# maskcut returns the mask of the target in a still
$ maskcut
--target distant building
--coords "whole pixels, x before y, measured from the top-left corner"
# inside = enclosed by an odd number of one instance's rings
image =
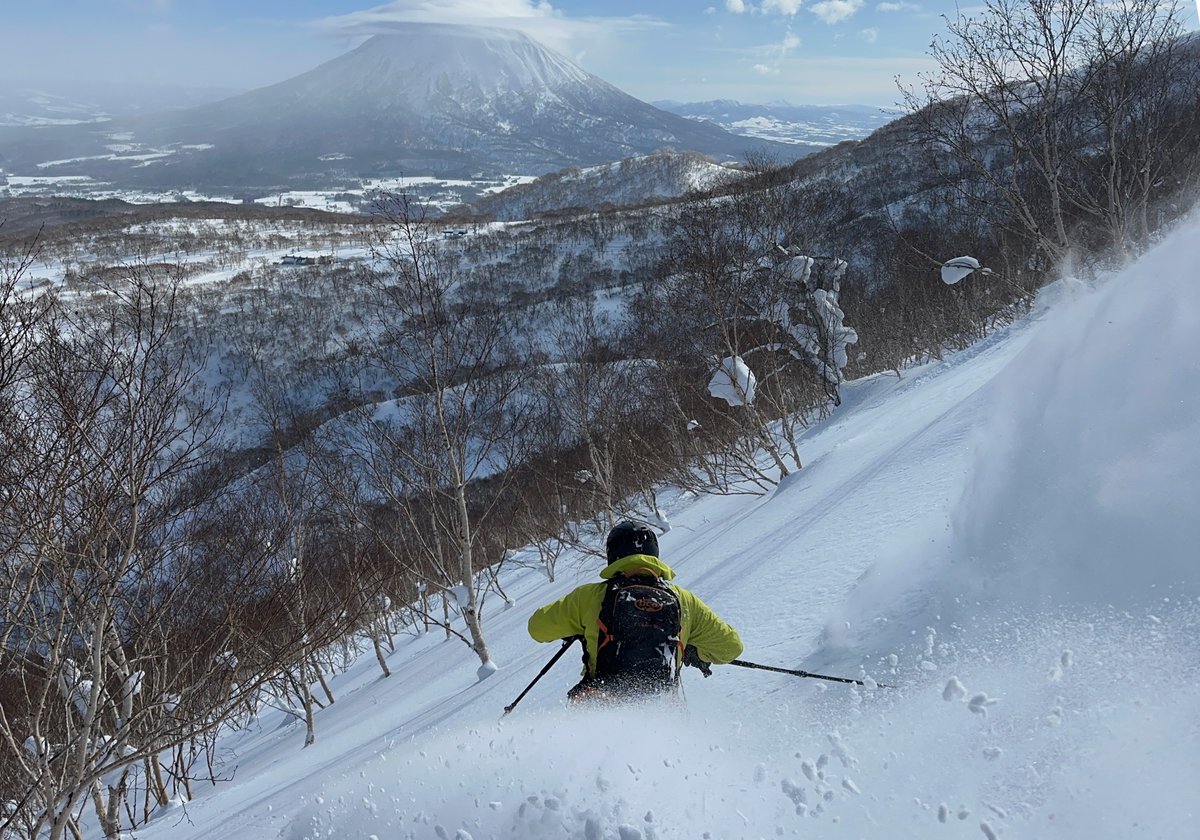
[[[290,254],[282,257],[279,264],[285,266],[303,266],[326,265],[333,263],[333,255],[308,255]]]

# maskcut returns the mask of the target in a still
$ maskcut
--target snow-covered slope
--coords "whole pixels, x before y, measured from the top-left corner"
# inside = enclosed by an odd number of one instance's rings
[[[471,205],[474,211],[491,215],[500,220],[518,220],[572,208],[594,211],[606,207],[634,206],[651,200],[679,198],[689,192],[708,189],[743,178],[746,171],[694,153],[667,151],[584,168],[572,168],[549,174],[484,197]]]
[[[556,649],[534,645],[523,633],[530,610],[594,575],[595,569],[563,570],[554,584],[532,569],[509,569],[502,578],[513,606],[489,599],[484,616],[498,673],[479,683],[469,649],[439,636],[401,637],[386,680],[368,657],[331,683],[338,701],[318,714],[316,744],[302,750],[304,728],[273,712],[226,742],[226,772],[235,777],[160,818],[138,838],[623,838],[1144,838],[1193,836],[1200,776],[1200,564],[1200,300],[1193,267],[1200,258],[1200,222],[1192,220],[1142,261],[1094,289],[1066,280],[1051,289],[1033,316],[940,363],[847,385],[843,405],[802,441],[806,467],[764,498],[660,496],[673,528],[660,539],[663,554],[687,585],[742,631],[747,661],[875,679],[897,687],[865,690],[726,666],[709,679],[686,673],[686,707],[582,711],[565,708],[562,692],[575,681],[575,662],[558,664],[503,722],[499,715]]]

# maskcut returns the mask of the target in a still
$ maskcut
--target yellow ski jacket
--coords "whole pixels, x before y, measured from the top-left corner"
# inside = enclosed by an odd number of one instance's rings
[[[599,634],[598,620],[607,585],[604,581],[580,585],[566,596],[535,611],[528,621],[528,630],[533,640],[544,643],[579,635],[584,636],[587,656],[584,676],[591,675],[595,671]],[[680,652],[686,645],[694,645],[700,658],[714,664],[728,663],[742,654],[743,646],[738,633],[721,619],[693,593],[675,584],[670,584],[680,600],[681,616]],[[658,558],[650,555],[635,554],[614,561],[600,572],[600,578],[607,580],[619,572],[628,575],[651,574],[669,582],[675,575],[674,570]]]

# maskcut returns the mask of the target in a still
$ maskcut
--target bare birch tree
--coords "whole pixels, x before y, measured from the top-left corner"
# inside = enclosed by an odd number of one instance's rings
[[[1168,169],[1179,170],[1180,160],[1195,147],[1195,57],[1181,39],[1180,10],[1176,1],[1130,0],[986,0],[981,7],[947,20],[947,36],[936,38],[929,51],[939,68],[924,78],[920,89],[902,91],[922,138],[978,211],[1023,232],[1055,263],[1069,253],[1081,219],[1107,234],[1101,245],[1123,249],[1127,241],[1145,240],[1144,219]],[[981,197],[971,187],[980,181],[989,188]]]
[[[516,321],[499,306],[471,299],[469,277],[445,254],[407,196],[382,196],[377,207],[380,223],[375,253],[386,269],[375,288],[374,326],[377,336],[370,358],[397,384],[400,395],[385,412],[369,408],[358,412],[360,468],[371,476],[370,490],[402,520],[397,557],[405,557],[415,570],[436,570],[433,580],[461,613],[483,677],[495,670],[483,632],[476,572],[497,559],[478,556],[483,547],[480,525],[496,502],[509,466],[520,458],[529,418],[528,372],[516,351]],[[477,490],[481,480],[496,478],[484,493]]]
[[[269,581],[252,557],[224,558],[225,574],[213,576],[196,539],[209,484],[200,480],[216,405],[198,380],[198,367],[176,332],[181,303],[176,282],[135,266],[122,284],[96,289],[91,300],[65,308],[52,299],[5,298],[0,304],[4,372],[0,387],[0,629],[0,663],[5,701],[0,711],[0,761],[7,769],[8,800],[17,804],[0,824],[0,833],[17,820],[30,837],[78,836],[80,809],[91,803],[105,836],[115,838],[134,813],[124,805],[138,784],[159,805],[169,796],[162,773],[187,773],[193,762],[175,759],[176,747],[195,748],[260,686],[268,665],[234,680],[230,652],[240,644],[231,619],[270,596]]]

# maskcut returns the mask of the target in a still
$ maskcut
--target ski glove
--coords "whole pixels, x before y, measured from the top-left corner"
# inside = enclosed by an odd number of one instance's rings
[[[701,659],[695,646],[691,645],[687,645],[684,651],[683,664],[687,666],[698,668],[706,678],[712,675],[711,664]]]

